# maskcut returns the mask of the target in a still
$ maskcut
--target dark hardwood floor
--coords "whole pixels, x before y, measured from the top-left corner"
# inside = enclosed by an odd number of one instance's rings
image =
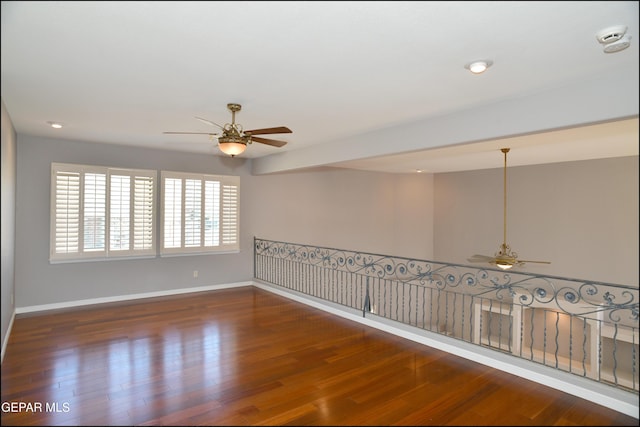
[[[247,287],[89,307],[39,315],[20,316],[15,320],[1,370],[2,425],[475,425],[638,425],[638,420],[583,399],[360,324],[355,323],[254,287]]]

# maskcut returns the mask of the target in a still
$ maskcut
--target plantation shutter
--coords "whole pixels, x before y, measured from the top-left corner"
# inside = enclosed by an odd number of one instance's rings
[[[110,175],[110,250],[115,254],[116,250],[119,256],[135,254],[139,255],[144,254],[155,255],[156,251],[155,244],[155,200],[155,174],[144,174],[140,171],[120,170],[113,170]]]
[[[85,253],[90,252],[99,252],[104,253],[106,249],[105,243],[106,229],[106,173],[90,173],[84,172],[84,186],[83,193],[84,197],[83,210],[83,248]]]
[[[163,180],[163,202],[164,206],[163,215],[163,248],[180,248],[182,245],[182,233],[181,229],[182,219],[182,179],[176,178],[167,178]]]
[[[238,241],[239,206],[239,190],[238,185],[227,183],[222,186],[222,245],[237,245]]]
[[[155,181],[154,177],[136,175],[134,179],[134,197],[133,201],[134,205],[133,245],[135,250],[155,253],[155,201]]]
[[[201,209],[202,189],[202,180],[196,179],[186,179],[184,182],[185,205],[184,203],[185,214],[184,231],[186,247],[198,247],[202,246],[201,238],[201,229],[202,223],[201,219],[202,215]]]
[[[130,225],[131,181],[129,176],[115,175],[111,175],[110,196],[110,250],[128,250],[130,241]]]
[[[54,251],[55,254],[62,254],[77,253],[79,248],[80,228],[80,173],[71,171],[67,172],[63,171],[58,172],[54,171],[52,179],[55,185],[51,194],[55,194],[53,233]]]
[[[205,225],[204,230],[205,246],[209,247],[218,246],[220,242],[220,181],[209,181],[211,180],[205,182],[205,196],[204,211]]]
[[[163,223],[161,255],[192,253],[226,252],[239,250],[239,177],[193,174],[163,171],[161,175],[162,183]]]
[[[155,256],[155,189],[156,171],[117,169],[105,167],[69,164],[52,163],[51,190],[51,215],[50,262],[57,262],[118,257]]]

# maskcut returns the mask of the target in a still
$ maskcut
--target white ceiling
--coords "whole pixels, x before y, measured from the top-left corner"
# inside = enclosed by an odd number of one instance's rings
[[[268,136],[289,142],[282,149],[253,143],[241,157],[254,159],[254,172],[263,173],[325,165],[391,172],[441,172],[502,166],[501,146],[511,146],[510,165],[517,165],[638,155],[638,1],[472,2],[441,1],[221,2],[116,2],[2,1],[2,98],[18,134],[138,146],[221,155],[206,135],[164,135],[164,131],[215,132],[215,128],[195,119],[196,115],[221,124],[232,121],[226,103],[235,102],[243,105],[235,120],[247,129],[287,125],[294,133]],[[617,25],[627,26],[631,47],[615,53],[604,53],[595,35],[602,30]],[[473,75],[463,66],[476,58],[495,62],[483,75]],[[63,130],[50,129],[48,120],[64,123]]]

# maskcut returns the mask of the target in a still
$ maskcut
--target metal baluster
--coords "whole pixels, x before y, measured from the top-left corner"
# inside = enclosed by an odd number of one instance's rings
[[[617,345],[618,325],[614,323],[613,345],[613,372],[614,382],[617,386],[618,384],[617,371]]]
[[[587,372],[586,366],[587,346],[586,348],[587,340],[587,334],[583,332],[583,341],[582,346],[583,356],[582,360],[583,376],[586,376]],[[586,318],[583,318],[583,331],[585,331],[586,332],[588,324]]]

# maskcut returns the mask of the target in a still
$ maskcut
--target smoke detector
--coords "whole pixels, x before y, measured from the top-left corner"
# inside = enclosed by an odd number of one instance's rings
[[[603,49],[605,53],[611,53],[620,51],[627,48],[630,44],[631,36],[627,35],[626,36],[627,26],[623,25],[618,25],[609,27],[599,31],[596,35],[598,42],[604,45]]]

